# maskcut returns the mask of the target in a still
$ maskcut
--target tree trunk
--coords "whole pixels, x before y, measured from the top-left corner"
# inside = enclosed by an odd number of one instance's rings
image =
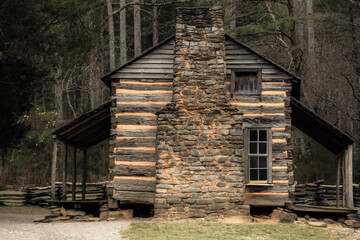
[[[140,0],[135,0],[134,11],[134,57],[136,57],[140,55],[142,50],[141,49],[141,21],[140,4]]]
[[[158,13],[159,7],[156,5],[154,5],[153,8],[153,45],[156,45],[158,42],[159,37],[158,34]],[[155,4],[157,3],[157,0],[152,0],[152,3]]]
[[[230,2],[225,9],[225,18],[230,18],[231,20],[229,22],[229,28],[232,34],[235,35],[236,27],[236,1],[232,0]]]
[[[60,78],[60,74],[58,74],[59,76],[55,76],[56,82],[55,87],[54,85],[55,97],[55,105],[57,113],[57,119],[59,120],[63,120],[64,118],[63,98],[63,86],[62,79]],[[60,69],[59,71],[61,71]]]
[[[2,160],[1,165],[1,174],[0,179],[2,184],[5,184],[6,182],[5,173],[6,173],[5,169],[6,165],[6,157],[5,159],[7,151],[8,150],[4,149],[2,151],[2,157],[1,155]]]
[[[293,58],[293,66],[295,74],[299,76],[302,76],[302,54],[303,50],[300,47],[300,41],[299,30],[300,32],[299,26],[297,21],[292,21],[292,23],[290,27],[290,33],[292,45],[291,46],[291,54]],[[300,8],[299,0],[290,0],[288,3],[289,13],[289,17],[295,19],[299,19],[301,15]]]
[[[116,70],[115,69],[115,44],[114,27],[113,16],[112,11],[113,13],[112,6],[112,0],[107,0],[107,9],[109,20],[108,18],[109,30],[109,55],[110,67],[110,71]]]
[[[308,67],[313,68],[315,63],[315,40],[314,29],[313,10],[313,0],[307,0],[307,22],[308,42]]]
[[[126,33],[126,8],[125,8],[121,11],[120,12],[120,64],[122,65],[126,63],[127,61],[127,52]],[[126,3],[126,0],[120,0],[120,8],[123,8]]]

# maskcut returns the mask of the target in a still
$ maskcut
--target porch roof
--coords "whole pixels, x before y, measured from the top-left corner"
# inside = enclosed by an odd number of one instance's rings
[[[54,135],[60,140],[69,143],[69,144],[81,149],[86,149],[92,146],[97,144],[106,139],[110,137],[111,119],[110,109],[111,107],[111,101],[109,101],[104,104],[93,110],[83,114],[75,119],[59,128],[52,133]]]
[[[354,139],[347,133],[341,130],[334,125],[322,118],[299,101],[292,97],[291,100],[291,107],[292,111],[291,116],[292,125],[294,126],[315,140],[335,154],[339,154],[342,150],[347,149],[348,145],[354,144]]]

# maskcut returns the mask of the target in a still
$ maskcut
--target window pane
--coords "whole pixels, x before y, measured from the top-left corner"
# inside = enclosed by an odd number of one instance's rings
[[[258,168],[258,157],[250,157],[250,168]]]
[[[259,169],[259,180],[267,180],[267,169]]]
[[[259,130],[259,141],[267,141],[267,131],[265,130]]]
[[[257,141],[258,137],[257,139],[257,130],[250,130],[250,141]]]
[[[257,143],[250,143],[250,153],[255,154],[257,153]]]
[[[267,157],[259,157],[259,168],[267,168]]]
[[[259,180],[258,177],[258,170],[256,169],[251,169],[250,172],[250,181],[253,180],[257,180],[255,181]]]
[[[262,154],[266,154],[267,152],[267,148],[266,150],[267,146],[267,143],[259,143],[259,153]]]

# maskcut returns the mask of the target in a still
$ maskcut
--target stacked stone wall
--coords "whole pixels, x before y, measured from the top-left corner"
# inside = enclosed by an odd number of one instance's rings
[[[236,107],[230,105],[226,90],[225,39],[223,25],[223,11],[215,9],[195,8],[197,9],[178,9],[175,50],[174,83],[174,97],[173,102],[157,113],[158,117],[157,140],[157,153],[156,174],[157,180],[155,202],[155,216],[172,219],[193,217],[198,218],[245,214],[248,213],[248,207],[243,205],[244,195],[244,162],[242,157],[243,145],[242,115]]]

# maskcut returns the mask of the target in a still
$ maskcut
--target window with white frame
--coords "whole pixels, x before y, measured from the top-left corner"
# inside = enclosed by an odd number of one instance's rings
[[[246,137],[247,137],[246,142],[247,146],[246,151],[247,155],[248,177],[248,181],[252,182],[255,181],[265,181],[269,183],[272,181],[271,174],[271,133],[270,129],[247,129]]]

